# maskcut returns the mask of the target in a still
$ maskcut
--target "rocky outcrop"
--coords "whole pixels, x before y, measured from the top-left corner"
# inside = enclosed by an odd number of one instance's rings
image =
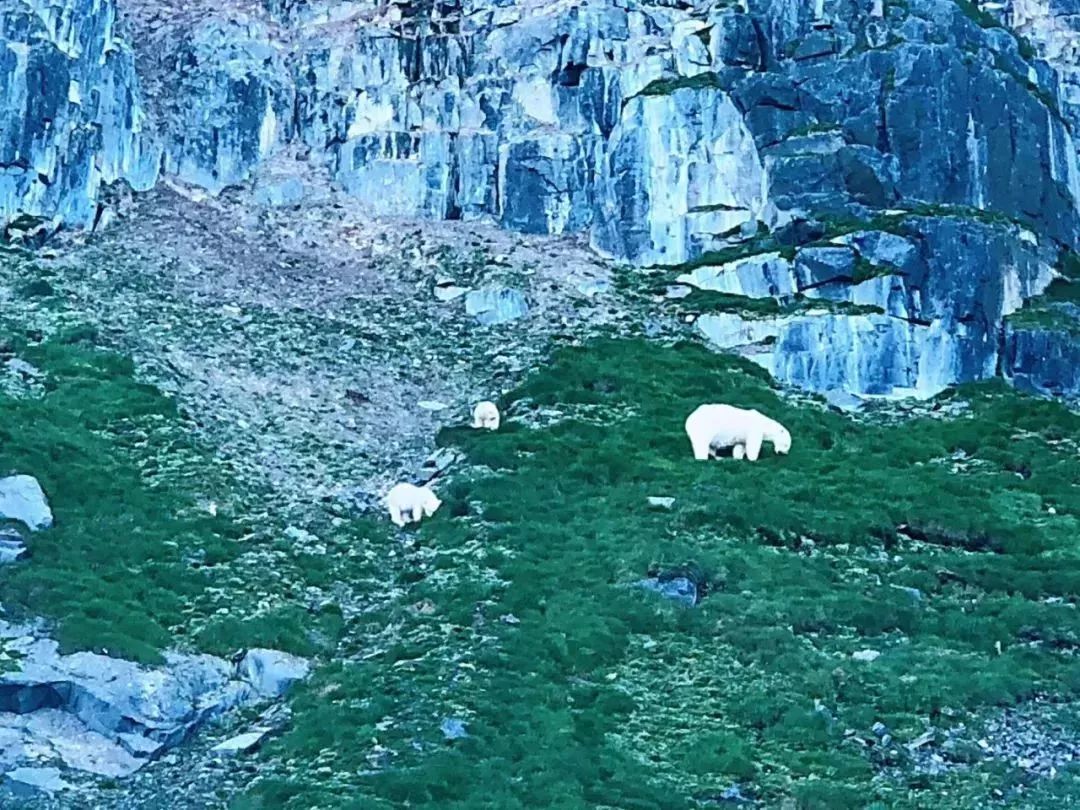
[[[309,667],[304,660],[270,650],[250,650],[238,665],[207,655],[168,654],[162,667],[149,668],[119,659],[88,652],[61,655],[56,642],[40,633],[39,628],[0,621],[0,639],[7,663],[0,675],[0,767],[9,774],[21,767],[46,763],[106,776],[121,777],[129,775],[160,754],[184,741],[204,723],[230,710],[283,694],[292,683],[306,676]]]
[[[987,10],[949,0],[860,0],[709,2],[452,0],[434,3],[266,0],[261,6],[196,4],[191,11],[141,0],[121,0],[134,51],[115,32],[114,0],[22,0],[4,14],[0,79],[16,102],[0,123],[11,184],[0,186],[0,210],[92,221],[102,184],[122,180],[144,189],[162,172],[215,194],[232,185],[250,187],[253,205],[300,205],[319,183],[329,182],[374,215],[493,220],[508,228],[542,235],[587,232],[596,251],[623,263],[683,267],[702,286],[757,295],[800,295],[882,310],[852,322],[833,316],[777,334],[770,367],[790,382],[867,390],[924,390],[984,375],[999,365],[1001,318],[1041,284],[1046,273],[1012,262],[1029,234],[1043,246],[1080,247],[1080,174],[1076,158],[1071,5],[1054,0],[1013,0]],[[956,233],[962,250],[927,224],[915,241],[889,243],[888,230],[869,226],[850,238],[878,240],[873,248],[795,238],[760,268],[709,263],[711,253],[741,252],[761,236],[813,218],[868,222],[899,210],[937,217],[939,209],[974,222]],[[816,352],[851,351],[866,349],[857,373]],[[520,317],[526,305],[501,299],[479,318]],[[895,368],[871,379],[879,362]]]
[[[770,252],[712,267],[703,265],[680,279],[698,287],[754,298],[799,295],[872,308],[877,312],[840,313],[828,305],[795,314],[753,319],[734,313],[705,314],[697,320],[699,330],[718,347],[740,349],[782,381],[820,392],[842,390],[857,394],[930,396],[955,383],[986,379],[996,374],[1000,360],[1000,338],[1007,316],[1018,310],[1026,299],[1041,294],[1054,278],[1055,250],[1021,229],[946,216],[905,218],[892,222],[893,231],[856,231],[796,250],[791,259]]]
[[[1007,322],[1004,334],[1002,374],[1019,387],[1031,391],[1076,399],[1080,397],[1080,305],[1063,304],[1042,310],[1039,317],[1020,319]]]
[[[94,223],[103,185],[123,180],[136,189],[147,189],[157,181],[161,147],[146,131],[132,52],[116,29],[113,0],[18,0],[0,5],[0,96],[5,100],[0,113],[0,219],[8,221],[21,214],[63,219],[80,226]]]

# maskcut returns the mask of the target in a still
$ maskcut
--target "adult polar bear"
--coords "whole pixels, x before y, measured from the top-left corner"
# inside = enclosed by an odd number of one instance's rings
[[[755,461],[759,458],[763,442],[770,441],[776,453],[783,454],[790,452],[791,438],[789,431],[778,422],[755,410],[743,409],[724,404],[703,404],[693,411],[685,421],[685,430],[691,442],[695,459],[707,460],[712,449],[732,448],[733,458]]]

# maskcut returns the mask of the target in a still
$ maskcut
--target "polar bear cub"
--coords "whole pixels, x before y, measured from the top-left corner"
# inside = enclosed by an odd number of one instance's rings
[[[411,522],[420,522],[422,518],[432,516],[441,505],[441,501],[429,487],[425,486],[421,487],[408,483],[399,483],[392,488],[387,495],[385,501],[392,522],[400,528]]]
[[[498,430],[500,423],[500,415],[497,407],[494,402],[486,401],[482,401],[476,405],[473,411],[473,418],[472,427],[479,429]]]
[[[755,410],[743,409],[723,404],[704,404],[695,409],[685,421],[685,430],[691,442],[695,459],[708,460],[711,450],[731,448],[734,459],[758,460],[764,440],[772,443],[775,452],[781,454],[789,453],[791,445],[791,435],[783,425]]]

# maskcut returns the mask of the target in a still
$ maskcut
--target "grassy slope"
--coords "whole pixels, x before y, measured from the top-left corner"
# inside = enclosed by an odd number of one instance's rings
[[[418,533],[435,558],[396,584],[405,589],[398,607],[376,610],[358,620],[356,645],[297,696],[294,730],[272,746],[270,764],[305,762],[310,766],[256,784],[244,807],[675,808],[694,806],[736,781],[774,807],[783,796],[802,807],[969,807],[984,804],[995,788],[1034,807],[1057,807],[1080,798],[1077,773],[1029,786],[1021,773],[967,751],[942,752],[963,767],[944,777],[916,776],[903,746],[876,746],[871,726],[880,720],[902,744],[932,726],[947,727],[1039,695],[1075,701],[1080,684],[1077,547],[1080,418],[1053,403],[1030,400],[994,385],[962,392],[973,403],[966,417],[873,424],[780,400],[757,370],[693,346],[670,347],[625,340],[564,351],[503,404],[563,410],[566,418],[538,429],[512,422],[496,435],[454,430],[442,438],[467,449],[475,471],[444,488],[445,508]],[[763,409],[790,426],[796,443],[789,457],[768,456],[757,464],[692,462],[681,422],[696,403],[718,399]],[[713,592],[698,609],[684,610],[624,586],[652,569],[691,562],[709,574]],[[467,719],[470,738],[447,744],[437,730],[444,715]],[[648,494],[678,498],[672,513],[649,511]],[[851,660],[850,653],[869,647],[883,653],[873,664]],[[920,543],[896,532],[902,523],[912,527]]]
[[[96,649],[149,662],[159,659],[159,650],[184,631],[185,615],[211,580],[192,563],[211,566],[231,556],[231,528],[226,521],[195,509],[193,494],[209,482],[178,479],[171,471],[182,469],[212,477],[204,455],[188,440],[172,402],[151,387],[136,382],[130,361],[92,347],[93,335],[76,334],[29,346],[8,331],[5,343],[48,374],[42,397],[0,396],[0,474],[25,473],[37,476],[48,494],[56,519],[56,527],[32,536],[32,563],[0,568],[5,607],[16,614],[45,615],[58,621],[57,634],[65,649]]]

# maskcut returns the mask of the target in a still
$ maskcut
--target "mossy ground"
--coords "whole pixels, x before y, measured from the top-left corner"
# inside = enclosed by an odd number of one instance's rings
[[[225,654],[241,646],[272,646],[313,656],[319,668],[293,699],[293,727],[260,754],[258,779],[236,803],[239,807],[674,808],[705,806],[732,784],[771,807],[1063,807],[1080,798],[1075,771],[1042,780],[970,742],[1007,707],[1050,701],[1073,707],[1080,687],[1077,547],[1080,416],[993,384],[961,390],[935,415],[903,416],[886,409],[857,420],[780,394],[755,366],[699,347],[634,340],[600,340],[562,351],[500,403],[512,417],[498,434],[446,430],[440,441],[466,450],[469,465],[438,486],[446,506],[417,532],[394,533],[385,521],[331,513],[290,534],[283,527],[208,514],[206,499],[259,501],[265,491],[238,492],[173,401],[138,381],[129,362],[107,351],[110,341],[92,331],[43,335],[3,319],[10,351],[46,372],[42,391],[3,398],[3,469],[38,475],[52,498],[58,525],[33,539],[31,563],[4,569],[5,608],[53,618],[67,649],[98,648],[151,661],[171,643]],[[692,462],[681,422],[695,405],[716,398],[762,409],[788,424],[797,440],[791,455],[748,464]],[[689,611],[627,586],[648,573],[688,564],[703,572],[710,594]],[[921,773],[905,744],[930,729],[948,768],[940,777]],[[61,307],[64,279],[32,292],[27,269],[20,308]],[[464,720],[470,736],[448,743],[439,729],[446,717]],[[949,745],[947,730],[963,722],[972,730],[965,745]],[[648,509],[650,494],[676,498],[671,512]],[[867,648],[882,654],[869,664],[850,655]],[[886,745],[872,728],[886,723],[895,742]]]
[[[942,752],[955,767],[939,777],[918,773],[904,744],[930,729],[969,723],[1037,696],[1073,701],[1080,686],[1077,546],[1080,418],[1054,403],[1030,400],[994,384],[962,391],[965,416],[862,420],[788,402],[751,365],[689,345],[661,346],[643,341],[604,341],[565,350],[501,404],[517,417],[496,434],[451,429],[441,440],[467,449],[473,469],[442,489],[446,504],[434,520],[401,538],[410,553],[428,555],[405,580],[398,604],[361,617],[354,649],[321,673],[296,700],[295,728],[270,748],[271,762],[308,762],[320,766],[262,780],[241,805],[246,807],[665,808],[703,806],[734,782],[772,807],[982,807],[998,795],[1031,807],[1059,807],[1080,797],[1076,772],[1038,783],[1011,765],[962,752]],[[789,425],[797,441],[789,457],[767,455],[758,465],[691,460],[681,422],[694,404],[717,399],[762,409]],[[627,586],[649,572],[690,563],[706,573],[710,594],[699,607],[687,610]],[[470,737],[446,743],[438,729],[445,716],[464,719]],[[672,512],[649,510],[650,494],[677,498]],[[870,727],[885,722],[897,744],[879,745]],[[851,653],[870,647],[882,653],[872,664],[853,660]]]

